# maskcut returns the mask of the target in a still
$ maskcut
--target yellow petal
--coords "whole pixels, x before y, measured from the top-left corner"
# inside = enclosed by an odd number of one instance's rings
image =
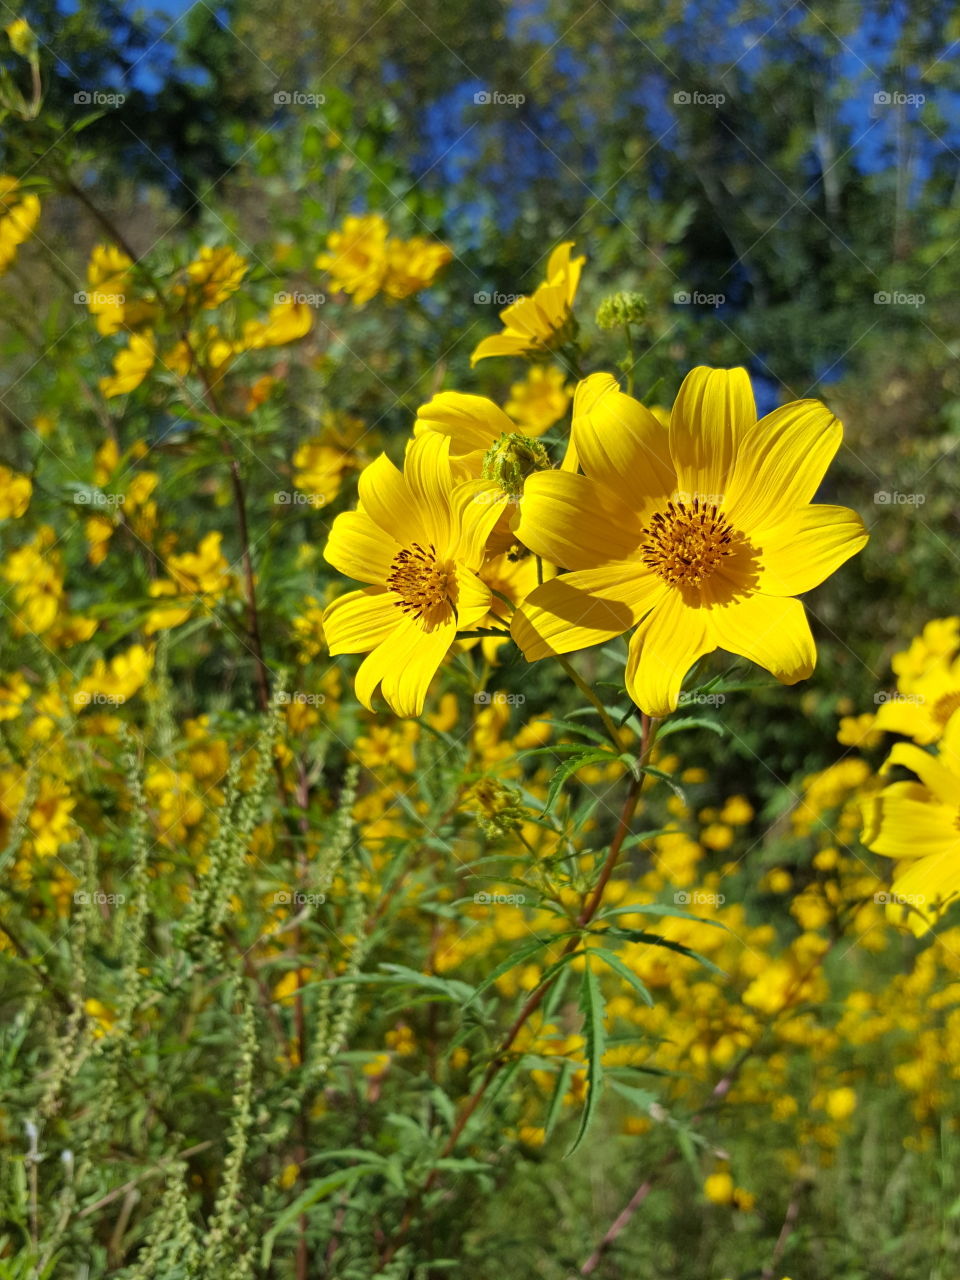
[[[371,584],[384,584],[390,572],[391,563],[401,549],[401,544],[376,524],[365,510],[341,513],[334,519],[323,554],[327,561],[347,577]]]
[[[669,432],[670,450],[677,473],[677,489],[691,497],[722,506],[741,442],[756,423],[756,409],[749,377],[745,369],[737,368],[728,370],[697,367],[684,379],[672,411]]]
[[[535,661],[552,653],[566,653],[608,641],[629,629],[663,597],[668,589],[662,581],[634,562],[620,562],[600,568],[572,573],[551,580],[534,589],[513,616],[511,632],[528,661]]]
[[[456,486],[450,498],[454,525],[459,531],[458,542],[450,549],[453,557],[472,569],[479,569],[483,562],[489,539],[501,516],[512,503],[510,498],[492,482],[483,480],[471,480]]]
[[[476,627],[488,614],[493,603],[493,598],[489,588],[475,573],[461,565],[456,566],[457,590],[456,620],[458,630],[470,630]]]
[[[375,588],[347,593],[331,603],[324,612],[323,619],[324,636],[332,655],[366,652],[387,640],[398,628],[403,617],[395,602],[397,597],[385,589],[379,590]]]
[[[451,456],[476,451],[486,451],[504,433],[509,434],[517,430],[511,420],[499,406],[486,397],[447,391],[436,395],[418,410],[414,432],[417,436],[430,429],[451,438]]]
[[[456,623],[452,620],[428,632],[416,621],[408,617],[403,619],[395,631],[369,654],[358,670],[355,687],[358,700],[369,710],[373,710],[372,703],[378,684],[390,708],[399,716],[419,716],[422,712],[428,688],[456,635]]]
[[[820,584],[847,560],[864,546],[869,536],[859,515],[845,507],[825,505],[809,505],[789,514],[774,526],[763,538],[759,549],[762,564],[758,587],[765,594],[786,596],[801,594]]]
[[[409,487],[401,473],[385,454],[381,454],[363,470],[359,478],[358,491],[361,506],[376,526],[384,531],[400,544],[406,545],[410,542],[427,540],[425,526],[418,513]]]
[[[670,456],[668,434],[647,409],[634,398],[623,393],[611,374],[594,374],[579,383],[575,392],[570,448],[585,473],[610,489],[628,505],[639,512],[655,509],[677,491],[677,478]]]
[[[886,914],[893,923],[905,925],[917,936],[921,936],[931,928],[948,905],[960,892],[960,846],[951,850],[917,859],[906,865],[906,870],[901,874],[899,870],[894,879],[891,890],[892,901],[887,905]]]
[[[676,709],[683,678],[697,659],[716,647],[709,634],[703,609],[688,607],[679,591],[669,589],[662,600],[639,626],[631,639],[626,672],[627,689],[636,704],[648,715],[661,718]]]
[[[608,490],[586,477],[566,472],[551,471],[536,473],[527,479],[520,505],[520,518],[515,530],[518,540],[537,554],[554,563],[570,569],[591,569],[609,562],[628,559],[638,548],[643,531],[637,516]]]
[[[864,802],[864,828],[861,841],[872,851],[893,858],[924,858],[932,854],[957,853],[960,837],[954,825],[956,807],[940,804],[923,785],[910,781],[892,784]]]
[[[748,534],[775,527],[785,512],[800,508],[811,502],[842,440],[842,425],[820,401],[802,400],[786,405],[763,418],[743,439],[734,473],[730,480],[725,514],[736,527]]]
[[[438,553],[449,553],[454,539],[454,531],[451,515],[451,495],[454,485],[450,462],[450,440],[438,433],[428,432],[409,441],[404,460],[404,477],[418,510],[418,518],[426,526],[427,542],[436,547]]]
[[[754,595],[709,610],[709,625],[716,646],[746,658],[763,667],[784,684],[792,684],[811,675],[816,659],[816,649],[803,606],[797,599]]]
[[[881,771],[885,773],[893,766],[900,765],[912,771],[941,803],[952,807],[955,812],[960,812],[960,778],[943,762],[930,753],[911,743],[897,743],[892,750]],[[960,830],[956,842],[960,856]]]
[[[478,344],[471,357],[471,367],[482,359],[494,356],[515,355],[520,355],[529,349],[530,342],[521,335],[502,333],[485,338]]]

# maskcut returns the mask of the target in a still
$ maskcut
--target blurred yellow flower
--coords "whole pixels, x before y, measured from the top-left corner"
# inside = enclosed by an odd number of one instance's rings
[[[317,256],[315,265],[329,273],[334,287],[352,296],[355,304],[359,306],[374,297],[381,289],[387,268],[387,249],[388,229],[386,221],[379,214],[347,215],[340,230],[331,231],[327,238],[327,250]]]
[[[551,428],[567,412],[573,393],[571,387],[567,385],[563,371],[553,366],[546,367],[535,365],[530,370],[525,380],[512,384],[505,411],[529,436],[539,436]]]
[[[0,520],[23,517],[28,507],[32,494],[32,483],[28,477],[12,470],[4,465],[0,465]]]
[[[541,354],[561,343],[567,335],[572,315],[572,307],[585,257],[570,259],[574,241],[558,245],[549,257],[545,279],[529,297],[522,297],[501,312],[502,332],[483,339],[472,354],[471,365],[487,357],[503,355]]]
[[[153,367],[156,355],[156,345],[153,333],[148,331],[142,334],[131,333],[128,345],[116,354],[113,361],[114,375],[100,378],[99,385],[100,391],[105,397],[110,398],[129,393],[139,386]]]

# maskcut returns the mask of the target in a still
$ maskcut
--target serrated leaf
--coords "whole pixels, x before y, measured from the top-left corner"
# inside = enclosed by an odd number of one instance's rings
[[[587,1064],[587,1090],[578,1131],[573,1144],[564,1158],[568,1158],[576,1151],[594,1119],[599,1105],[603,1084],[603,1074],[602,1059],[605,1045],[604,1004],[599,982],[587,959],[584,969],[580,992],[579,1008],[583,1016],[583,1027]]]
[[[594,749],[586,752],[565,762],[552,776],[544,806],[545,811],[549,811],[560,793],[565,782],[580,769],[592,764],[603,762],[609,762],[611,758],[616,759],[610,751],[602,751]]]
[[[618,954],[606,948],[601,947],[597,948],[591,948],[589,954],[598,956],[615,972],[635,989],[648,1006],[653,1007],[654,1000],[650,992],[636,974],[632,972]]]
[[[696,961],[712,972],[719,975],[725,972],[701,954],[672,939],[667,938],[641,930],[627,929],[616,926],[603,930],[590,930],[594,934],[613,936],[627,941],[644,943],[650,945],[659,946]]]
[[[574,1069],[573,1063],[565,1060],[557,1073],[557,1081],[552,1094],[544,1124],[545,1138],[549,1138],[563,1109],[563,1100],[568,1088]]]

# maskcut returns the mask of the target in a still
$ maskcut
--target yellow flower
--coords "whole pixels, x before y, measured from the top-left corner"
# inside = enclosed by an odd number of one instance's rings
[[[839,1122],[849,1118],[857,1108],[857,1096],[855,1090],[848,1086],[843,1086],[830,1091],[825,1100],[825,1109],[832,1120]]]
[[[309,304],[291,299],[276,303],[271,307],[266,321],[251,320],[244,323],[242,349],[257,350],[266,347],[285,345],[303,337],[311,330],[313,318]]]
[[[574,412],[575,447],[584,475],[548,470],[528,477],[516,533],[519,541],[547,560],[574,571],[538,587],[513,617],[512,632],[529,661],[605,642],[637,625],[630,642],[625,682],[632,698],[648,715],[665,716],[676,708],[683,677],[699,656],[721,648],[759,663],[788,685],[807,677],[815,666],[815,647],[802,604],[793,597],[819,584],[865,544],[867,536],[859,516],[846,508],[809,503],[842,438],[842,426],[821,403],[809,400],[788,404],[758,422],[747,371],[697,368],[684,379],[667,432],[640,403],[622,393],[611,375],[594,374],[577,388]]]
[[[727,1172],[722,1172],[711,1173],[705,1180],[703,1189],[706,1197],[711,1203],[722,1205],[728,1205],[733,1203],[735,1188],[732,1176]]]
[[[330,232],[327,239],[327,251],[316,258],[316,266],[328,272],[335,288],[351,295],[358,306],[370,300],[381,289],[387,269],[387,223],[378,213],[359,216],[351,215],[345,219],[342,229]]]
[[[152,670],[154,659],[152,651],[136,643],[125,651],[114,656],[108,664],[102,657],[97,659],[90,674],[82,680],[74,697],[75,708],[81,709],[94,703],[105,702],[112,704],[121,704],[141,689]]]
[[[187,266],[186,271],[191,285],[196,289],[201,306],[210,309],[217,307],[238,289],[248,268],[247,261],[228,246],[215,247],[203,246],[197,258]]]
[[[18,17],[4,28],[14,52],[20,56],[28,59],[35,58],[37,51],[37,38],[26,20]]]
[[[419,236],[414,236],[408,240],[392,239],[387,242],[387,267],[382,286],[383,290],[388,296],[398,299],[403,299],[431,285],[439,271],[452,259],[453,253],[447,245]]]
[[[895,923],[904,925],[919,937],[929,930],[960,890],[960,719],[960,715],[954,715],[948,724],[937,756],[911,743],[897,743],[881,771],[885,773],[898,764],[916,775],[918,781],[896,781],[863,801],[864,828],[862,842],[876,853],[901,860],[896,866],[890,893],[886,895],[886,915]]]
[[[86,294],[87,307],[96,320],[98,333],[107,336],[117,333],[124,324],[126,296],[131,284],[133,262],[127,254],[114,245],[98,245],[93,249],[87,268],[88,288]]]
[[[22,194],[18,180],[9,175],[0,175],[0,274],[4,273],[14,261],[18,248],[33,232],[40,217],[40,201],[34,194]]]
[[[20,713],[31,692],[31,687],[20,673],[15,673],[6,678],[5,682],[0,685],[0,722],[15,719]]]
[[[398,715],[420,715],[430,683],[460,630],[471,630],[490,609],[491,595],[476,573],[482,564],[487,536],[498,513],[497,506],[473,501],[483,482],[454,483],[447,440],[430,431],[409,443],[402,474],[384,454],[363,471],[359,482],[360,508],[336,517],[324,552],[326,560],[341,572],[369,585],[335,600],[325,611],[323,625],[331,655],[367,652],[356,676],[356,696],[369,710],[378,685],[387,702]]]
[[[295,487],[305,493],[320,496],[325,503],[332,502],[339,492],[344,472],[351,464],[350,456],[342,450],[324,444],[319,437],[304,442],[295,452],[293,462],[295,468],[294,483]]]
[[[557,246],[550,255],[545,279],[529,297],[523,297],[499,313],[504,327],[502,333],[483,339],[473,353],[470,364],[491,356],[542,353],[561,341],[567,331],[572,314],[571,310],[585,257],[571,259],[572,241]]]
[[[1,569],[2,577],[14,587],[15,616],[12,626],[17,635],[31,632],[38,635],[50,630],[62,612],[64,593],[61,556],[54,548],[58,537],[50,526],[42,525],[32,540],[9,554]]]
[[[510,397],[505,406],[506,413],[529,435],[538,436],[550,429],[566,412],[572,397],[572,390],[566,383],[563,371],[555,367],[532,366],[525,381],[514,383],[510,389]]]
[[[120,350],[113,359],[114,375],[99,379],[99,388],[102,394],[108,398],[129,393],[141,384],[153,366],[156,354],[156,346],[153,333],[148,331],[142,334],[130,333],[128,346]]]
[[[0,519],[19,518],[25,514],[32,495],[32,484],[29,478],[0,464]]]

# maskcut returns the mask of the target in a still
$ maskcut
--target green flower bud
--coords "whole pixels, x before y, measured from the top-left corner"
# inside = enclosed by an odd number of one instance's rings
[[[525,819],[520,791],[493,778],[487,777],[479,780],[464,796],[465,803],[475,807],[478,823],[486,835],[492,838],[501,837],[518,828]]]
[[[631,324],[639,325],[646,319],[648,308],[646,296],[638,292],[621,291],[610,295],[601,302],[596,314],[596,323],[600,329],[606,331],[624,327]]]
[[[526,478],[535,472],[550,469],[551,462],[545,446],[538,441],[518,432],[509,434],[504,433],[484,455],[481,474],[483,479],[494,481],[501,490],[515,500],[521,496]]]

